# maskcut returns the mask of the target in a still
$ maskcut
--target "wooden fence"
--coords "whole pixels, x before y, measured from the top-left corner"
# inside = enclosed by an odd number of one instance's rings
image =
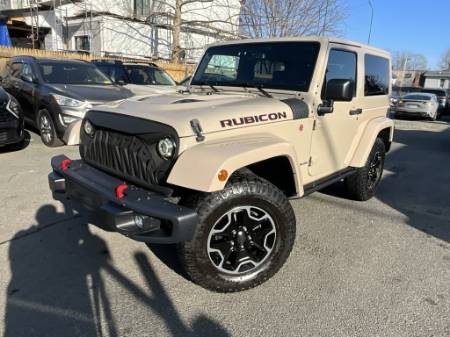
[[[35,49],[0,47],[0,73],[3,73],[4,67],[8,58],[20,55],[49,58],[56,58],[73,59],[89,61],[96,59],[118,60],[131,62],[148,63],[154,63],[167,71],[176,81],[180,81],[193,72],[194,68],[192,65],[175,64],[159,61],[153,61],[145,59],[122,57],[102,57],[94,55],[65,52],[41,50]]]

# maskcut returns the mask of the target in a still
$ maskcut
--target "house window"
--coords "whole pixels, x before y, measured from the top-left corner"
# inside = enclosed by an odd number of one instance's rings
[[[90,51],[90,40],[89,36],[85,35],[81,35],[83,36],[76,36],[75,39],[75,49],[81,51]]]
[[[134,16],[137,17],[148,16],[149,14],[149,10],[150,0],[134,0]]]
[[[440,88],[444,88],[445,84],[445,79],[440,79]]]

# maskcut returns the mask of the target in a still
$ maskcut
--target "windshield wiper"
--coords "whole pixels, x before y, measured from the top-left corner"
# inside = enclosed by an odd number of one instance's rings
[[[264,96],[269,98],[273,98],[273,96],[268,92],[264,89],[262,84],[256,85],[250,84],[249,82],[245,82],[243,83],[236,83],[237,86],[242,86],[242,87],[247,89],[248,88],[255,88],[259,90]]]
[[[207,82],[194,82],[190,84],[193,85],[208,86],[216,93],[220,91],[212,84]]]
[[[262,85],[258,85],[254,87],[259,90],[264,96],[269,98],[273,98],[273,97],[270,93],[265,90],[264,90]]]

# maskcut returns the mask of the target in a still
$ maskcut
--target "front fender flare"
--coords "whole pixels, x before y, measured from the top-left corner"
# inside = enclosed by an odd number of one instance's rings
[[[292,145],[280,138],[270,135],[265,135],[257,136],[235,137],[197,145],[184,151],[177,160],[168,177],[167,182],[174,185],[205,192],[215,192],[223,189],[227,181],[219,181],[218,174],[221,170],[226,170],[230,177],[233,172],[248,165],[272,158],[283,156],[289,159],[296,184],[296,188],[297,194],[303,194],[300,181],[300,173],[295,163],[297,163],[296,153]]]

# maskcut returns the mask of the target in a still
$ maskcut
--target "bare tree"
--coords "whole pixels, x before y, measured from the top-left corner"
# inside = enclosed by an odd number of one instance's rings
[[[340,26],[346,15],[346,10],[341,0],[243,0],[242,5],[241,18],[242,32],[247,35],[254,38],[267,37],[299,36],[308,35],[340,35]]]
[[[180,62],[183,51],[188,46],[182,46],[182,33],[186,32],[188,36],[190,33],[201,30],[207,34],[222,39],[228,39],[233,38],[239,35],[239,26],[240,4],[240,0],[158,0],[158,8],[163,11],[151,13],[152,17],[159,16],[165,16],[171,19],[172,38],[171,49],[171,60],[174,62]]]
[[[414,53],[407,51],[399,51],[393,54],[393,64],[394,70],[427,70],[427,58],[422,54]]]
[[[157,0],[136,2],[128,0],[85,0],[81,3],[74,2],[74,6],[81,12],[91,8],[94,12],[113,15],[120,23],[108,29],[130,39],[134,39],[140,42],[147,41],[149,46],[153,44],[162,45],[170,49],[170,59],[174,62],[180,62],[186,52],[195,51],[205,44],[222,39],[232,39],[239,35],[239,20],[241,4],[241,0]],[[151,36],[151,32],[160,31],[161,29],[169,34]],[[152,28],[149,30],[140,30],[138,24],[146,24]],[[125,33],[120,25],[126,26],[129,32]],[[140,4],[139,9],[135,4]],[[93,5],[85,5],[86,2]],[[200,40],[200,36],[205,38]]]
[[[444,70],[450,69],[450,47],[442,56],[440,63],[441,70],[442,69],[446,69]]]

